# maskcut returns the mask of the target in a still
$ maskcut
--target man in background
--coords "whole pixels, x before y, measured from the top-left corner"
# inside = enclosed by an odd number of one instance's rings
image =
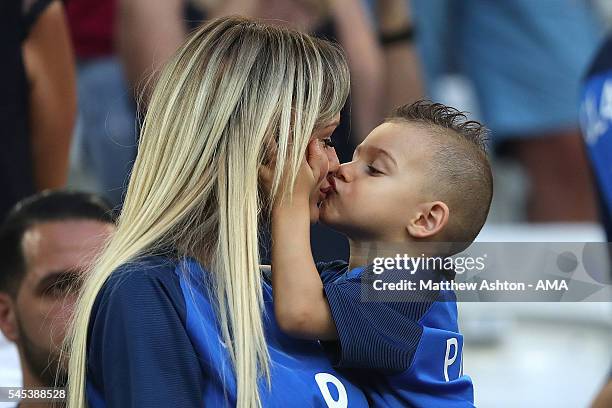
[[[67,328],[84,274],[90,267],[115,228],[111,211],[108,205],[97,196],[85,193],[60,191],[47,191],[21,201],[12,210],[0,228],[0,329],[6,338],[17,346],[24,389],[34,389],[42,387],[64,387],[66,382],[66,358],[60,359],[60,352]],[[19,384],[0,384],[0,386],[15,386]],[[11,369],[3,364],[2,370]]]

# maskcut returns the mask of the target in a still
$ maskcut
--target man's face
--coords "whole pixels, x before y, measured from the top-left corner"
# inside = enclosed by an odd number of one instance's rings
[[[329,193],[320,208],[320,217],[322,222],[356,240],[396,242],[402,242],[408,237],[406,228],[420,203],[426,201],[428,197],[426,187],[435,180],[427,180],[425,168],[430,156],[427,147],[427,137],[423,129],[408,123],[388,123],[376,127],[357,148],[351,162],[342,164],[334,176],[330,178],[334,186],[333,191]]]
[[[59,381],[64,380],[66,360],[58,364],[59,353],[73,309],[83,275],[100,252],[105,242],[114,229],[112,224],[89,220],[65,220],[37,224],[27,230],[23,237],[22,248],[26,264],[26,271],[14,301],[16,324],[13,341],[17,343],[24,364],[27,364],[33,375],[39,377],[46,385],[53,385],[59,367]]]

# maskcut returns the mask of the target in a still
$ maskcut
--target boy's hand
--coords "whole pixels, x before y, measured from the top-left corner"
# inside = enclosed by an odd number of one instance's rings
[[[306,156],[302,161],[293,188],[293,200],[305,201],[307,202],[312,192],[314,192],[322,179],[327,174],[328,164],[327,156],[322,148],[319,140],[315,139],[310,142],[307,148]],[[265,190],[269,194],[271,190],[276,165],[273,161],[261,166],[259,172],[260,179]],[[281,186],[285,185],[286,180],[281,180]],[[280,191],[281,198],[284,193]],[[283,175],[286,179],[287,174]]]
[[[272,280],[275,316],[280,329],[291,336],[307,339],[337,339],[338,335],[332,318],[330,309],[324,294],[322,282],[313,259],[310,243],[310,197],[314,191],[317,195],[321,180],[326,177],[329,170],[328,154],[323,147],[325,141],[315,136],[307,147],[306,155],[301,162],[292,191],[293,195],[292,200],[286,199],[272,209],[271,229],[272,233]]]
[[[329,158],[327,153],[322,146],[322,142],[319,138],[318,140],[312,140],[307,147],[306,158],[309,165],[312,170],[314,177],[316,181],[312,190],[314,191],[327,175],[329,168]]]
[[[315,139],[308,144],[306,155],[300,166],[300,167],[293,190],[294,199],[307,199],[316,188],[321,180],[321,164],[327,169],[327,158],[320,145],[320,141]]]

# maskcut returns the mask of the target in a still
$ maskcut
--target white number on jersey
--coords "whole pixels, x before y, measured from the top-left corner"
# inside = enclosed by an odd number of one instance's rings
[[[315,375],[315,379],[320,390],[326,403],[329,408],[348,408],[348,396],[345,388],[338,378],[328,373],[318,373]],[[334,384],[338,391],[338,400],[333,399],[330,391],[328,385],[329,383]]]

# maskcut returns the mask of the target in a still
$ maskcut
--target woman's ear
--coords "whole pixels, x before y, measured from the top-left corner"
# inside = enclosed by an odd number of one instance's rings
[[[269,138],[264,147],[263,154],[263,158],[262,165],[269,165],[275,163],[278,149],[276,140],[273,138]]]
[[[430,238],[441,232],[445,228],[448,223],[449,215],[449,208],[444,202],[438,201],[421,204],[418,209],[416,215],[412,218],[407,226],[407,229],[410,235],[414,238]]]

